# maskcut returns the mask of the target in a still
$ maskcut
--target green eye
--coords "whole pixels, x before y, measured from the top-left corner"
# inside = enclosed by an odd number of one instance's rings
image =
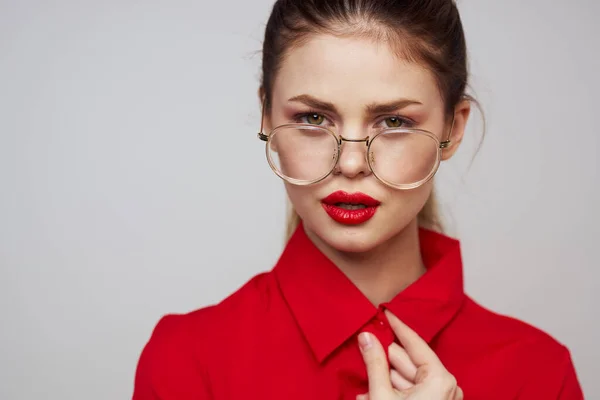
[[[397,117],[390,117],[385,119],[385,123],[387,127],[392,128],[396,128],[400,127],[404,125],[404,121],[401,119]]]
[[[316,114],[309,114],[305,117],[308,124],[319,125],[321,125],[324,121],[324,116],[314,113]]]

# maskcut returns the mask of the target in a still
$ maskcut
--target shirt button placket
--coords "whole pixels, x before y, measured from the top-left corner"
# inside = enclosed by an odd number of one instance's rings
[[[382,308],[380,308],[374,321],[375,328],[378,332],[378,336],[383,346],[387,348],[394,340],[395,336],[389,324]]]

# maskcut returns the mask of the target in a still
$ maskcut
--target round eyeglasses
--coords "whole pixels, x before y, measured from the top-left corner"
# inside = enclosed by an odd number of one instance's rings
[[[325,179],[334,171],[340,157],[344,142],[366,143],[365,155],[367,164],[376,178],[390,187],[403,190],[417,188],[431,179],[439,168],[443,149],[449,146],[450,140],[440,142],[436,135],[428,131],[414,128],[386,128],[376,131],[373,136],[360,139],[347,139],[323,126],[308,124],[286,124],[277,127],[267,134],[260,132],[257,137],[266,142],[266,154],[269,165],[279,177],[294,185],[308,185],[317,183]]]

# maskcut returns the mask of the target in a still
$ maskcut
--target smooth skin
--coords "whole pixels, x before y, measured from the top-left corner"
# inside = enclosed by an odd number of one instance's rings
[[[458,386],[455,377],[448,372],[435,353],[421,337],[387,310],[386,315],[391,326],[402,347],[394,342],[388,349],[391,368],[388,364],[384,348],[374,335],[364,332],[359,335],[359,345],[366,365],[369,382],[369,393],[357,396],[357,400],[430,400],[434,399],[445,400],[463,400],[463,392]]]

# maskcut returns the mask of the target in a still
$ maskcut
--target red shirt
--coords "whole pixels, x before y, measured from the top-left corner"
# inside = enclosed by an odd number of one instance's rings
[[[221,303],[186,314],[165,316],[157,325],[140,358],[135,381],[133,400],[238,399],[283,400],[350,399],[369,390],[365,366],[357,344],[357,334],[365,330],[374,333],[386,348],[395,338],[382,310],[387,308],[424,338],[457,380],[464,392],[466,400],[548,399],[577,400],[583,397],[568,350],[545,333],[520,321],[496,314],[481,307],[464,294],[459,241],[431,231],[420,230],[421,251],[427,270],[424,275],[389,302],[375,308],[341,271],[318,250],[299,227],[289,242],[274,269],[256,276]]]

